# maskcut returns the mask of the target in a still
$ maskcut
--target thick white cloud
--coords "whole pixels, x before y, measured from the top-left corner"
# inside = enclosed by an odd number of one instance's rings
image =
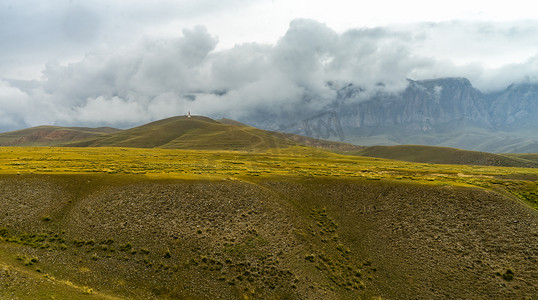
[[[526,60],[493,66],[487,66],[478,60],[460,61],[455,59],[467,51],[474,53],[484,52],[485,57],[501,59],[503,55],[511,50],[510,41],[518,48],[526,40],[536,41],[538,23],[526,22],[509,24],[456,22],[354,29],[340,33],[317,21],[306,19],[296,19],[290,23],[288,31],[274,44],[246,43],[224,50],[217,50],[218,38],[201,25],[178,32],[174,38],[146,37],[134,44],[113,47],[109,45],[96,46],[82,58],[66,61],[52,61],[47,64],[37,84],[26,85],[12,81],[0,81],[0,129],[8,129],[45,124],[102,126],[130,126],[174,115],[185,114],[189,109],[192,113],[220,117],[243,118],[250,116],[307,114],[322,110],[332,104],[336,96],[336,87],[350,83],[365,89],[355,100],[362,101],[380,89],[394,93],[406,87],[406,78],[421,79],[450,76],[467,76],[477,87],[487,91],[504,88],[512,82],[537,80],[538,56],[523,54]],[[504,43],[500,49],[487,50],[495,45],[494,38]],[[458,45],[458,39],[465,41]]]

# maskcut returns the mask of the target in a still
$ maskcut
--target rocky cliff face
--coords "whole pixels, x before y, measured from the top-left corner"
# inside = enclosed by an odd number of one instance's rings
[[[334,120],[321,116],[333,111],[338,117],[338,122],[345,132],[345,136],[333,134],[330,138],[360,145],[372,145],[421,144],[453,147],[471,150],[494,152],[538,152],[538,97],[538,84],[513,84],[501,92],[486,94],[473,87],[468,79],[455,77],[416,81],[408,79],[408,85],[404,91],[394,94],[379,92],[373,95],[359,87],[349,84],[343,87],[330,86],[336,90],[337,97],[322,114],[318,111],[312,112],[304,107],[298,107],[295,113],[281,120],[276,116],[269,117],[270,113],[258,114],[255,118],[244,122],[266,129],[287,131],[292,128],[292,132],[319,138],[325,138],[338,131]],[[277,128],[273,124],[278,123],[294,125]]]
[[[538,152],[538,84],[513,84],[501,92],[486,94],[473,87],[467,78],[443,78],[418,81],[409,80],[409,84],[403,92],[396,94],[379,93],[365,100],[357,101],[366,91],[352,85],[345,86],[338,91],[335,108],[340,120],[341,125],[346,133],[346,141],[361,145],[384,144],[420,144],[455,147],[464,149],[494,152]]]
[[[360,144],[375,143],[380,140],[387,144],[423,144],[448,146],[473,150],[496,152],[513,151],[513,152],[524,151],[538,152],[537,144],[538,136],[534,129],[538,128],[538,84],[513,84],[503,91],[486,95],[477,89],[465,78],[443,78],[430,80],[416,81],[410,80],[406,89],[395,96],[381,93],[367,100],[350,103],[349,99],[355,98],[364,91],[349,85],[338,92],[338,103],[342,104],[337,110],[349,141]],[[372,139],[368,143],[364,138],[382,135],[383,139]]]
[[[465,78],[443,78],[429,80],[417,81],[409,80],[409,85],[403,92],[397,95],[379,94],[366,101],[342,106],[340,110],[346,126],[355,127],[383,127],[402,126],[425,130],[434,126],[441,127],[447,124],[456,124],[491,129],[519,130],[538,125],[538,84],[513,84],[500,93],[484,94],[477,89]],[[339,92],[339,102],[344,103],[349,98],[363,91],[348,85]]]
[[[411,130],[426,131],[449,124],[471,125],[488,128],[492,126],[488,105],[485,95],[473,87],[466,78],[445,78],[441,79],[418,81],[409,80],[409,84],[403,93],[396,95],[379,94],[369,100],[346,106],[341,110],[344,126],[357,128],[364,127],[404,127]],[[349,91],[344,95],[350,96]]]
[[[499,128],[503,128],[511,130],[532,129],[531,127],[537,128],[538,124],[538,85],[525,83],[527,84],[511,84],[505,91],[491,96],[493,100],[490,107],[490,116],[495,127]]]

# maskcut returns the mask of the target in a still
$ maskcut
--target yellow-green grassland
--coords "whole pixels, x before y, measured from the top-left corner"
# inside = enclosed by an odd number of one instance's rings
[[[0,155],[0,299],[416,299],[534,299],[538,293],[538,169],[492,166],[427,164],[342,154],[290,144],[285,147],[252,151],[192,150],[141,148],[1,147]]]

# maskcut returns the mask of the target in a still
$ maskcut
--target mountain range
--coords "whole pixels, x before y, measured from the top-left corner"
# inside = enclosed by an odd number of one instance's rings
[[[525,153],[538,152],[538,134],[535,130],[538,126],[538,85],[529,83],[513,84],[502,91],[490,93],[484,93],[474,87],[468,79],[453,77],[418,81],[408,80],[408,85],[403,92],[396,93],[378,92],[364,99],[365,90],[352,84],[337,88],[337,98],[325,108],[336,115],[343,134],[336,135],[336,126],[331,127],[327,119],[312,117],[296,123],[300,124],[292,128],[294,132],[315,137],[325,138],[329,136],[328,132],[322,133],[323,130],[309,130],[308,126],[332,131],[331,139],[337,139],[359,145],[396,145],[413,144],[454,147],[463,149],[499,153]],[[260,120],[260,116],[244,121],[258,127],[268,129],[279,129]]]

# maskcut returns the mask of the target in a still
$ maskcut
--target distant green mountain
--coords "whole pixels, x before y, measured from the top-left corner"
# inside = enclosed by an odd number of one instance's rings
[[[525,167],[538,167],[538,161],[532,161],[529,159],[522,159],[523,157],[514,155],[508,156],[483,152],[463,150],[454,148],[416,145],[399,145],[395,146],[375,146],[367,147],[361,150],[347,153],[350,154],[372,157],[383,158],[413,162],[441,164],[483,165],[492,166]]]
[[[40,126],[4,133],[0,133],[0,146],[52,146],[73,141],[98,137],[105,134],[115,133],[121,131],[118,129],[107,127],[92,128],[80,127],[70,127],[48,126]]]
[[[520,159],[529,161],[533,162],[538,163],[538,153],[510,153],[508,154],[503,154],[503,155],[508,157]]]

